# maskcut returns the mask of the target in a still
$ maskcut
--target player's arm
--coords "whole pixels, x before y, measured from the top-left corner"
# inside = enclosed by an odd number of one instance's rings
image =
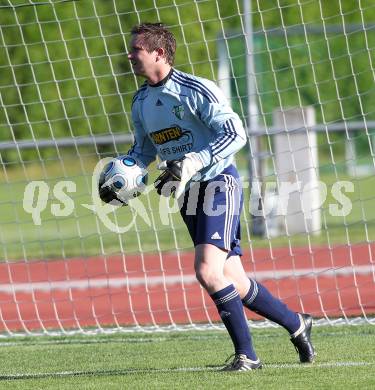
[[[138,115],[138,111],[137,102],[135,102],[132,107],[132,120],[134,128],[134,142],[132,146],[128,152],[128,154],[138,159],[147,167],[151,162],[155,160],[157,152],[155,147],[150,139],[146,133],[142,125]]]
[[[234,154],[242,148],[246,143],[246,134],[241,120],[237,114],[233,111],[222,91],[212,81],[207,84],[207,91],[210,92],[205,94],[195,93],[196,108],[200,119],[214,133],[215,137],[213,141],[204,149],[198,153],[203,161],[204,167],[207,167]]]
[[[209,167],[214,164],[223,159],[234,154],[244,146],[246,142],[246,136],[242,122],[237,114],[233,111],[221,90],[213,83],[207,81],[207,85],[202,86],[192,94],[196,107],[196,112],[200,119],[214,134],[214,140],[205,148],[198,152],[187,153],[181,165],[181,179],[180,184],[176,191],[176,197],[178,198],[184,193],[186,184],[203,169]]]

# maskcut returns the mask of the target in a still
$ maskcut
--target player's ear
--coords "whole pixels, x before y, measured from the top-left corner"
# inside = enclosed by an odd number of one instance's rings
[[[157,55],[157,60],[159,60],[163,58],[164,58],[165,54],[165,50],[162,48],[158,48],[156,49]]]

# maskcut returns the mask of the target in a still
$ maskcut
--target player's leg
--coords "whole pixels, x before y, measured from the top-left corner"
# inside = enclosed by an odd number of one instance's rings
[[[196,246],[195,268],[197,279],[209,294],[216,306],[219,314],[231,338],[234,345],[236,358],[227,368],[229,370],[236,370],[243,371],[261,367],[261,364],[253,348],[251,337],[246,318],[244,313],[241,299],[235,287],[224,275],[224,266],[228,252],[211,244],[200,244]]]
[[[310,338],[312,322],[311,316],[297,313],[291,310],[280,300],[272,295],[267,288],[260,283],[248,278],[242,264],[241,260],[239,256],[232,256],[227,259],[224,268],[224,274],[226,278],[232,281],[240,295],[244,306],[262,316],[284,327],[290,333],[292,342],[295,346],[299,354],[301,362],[312,362],[314,358],[314,350]]]
[[[233,283],[238,291],[242,300],[246,296],[251,286],[251,282],[244,269],[240,256],[236,255],[228,256],[224,266],[224,273],[225,277]]]
[[[195,186],[190,188],[190,193],[185,199],[181,214],[188,228],[196,249],[195,267],[197,278],[201,284],[207,291],[213,300],[221,318],[233,342],[235,349],[235,360],[225,369],[237,371],[243,371],[261,367],[261,364],[254,351],[251,338],[243,308],[240,296],[234,286],[224,277],[224,265],[238,226],[240,212],[242,205],[242,189],[240,183],[232,174],[239,176],[233,166],[227,168],[223,174],[208,182],[200,183],[198,195]],[[190,208],[192,199],[196,199],[195,206]],[[195,215],[191,216],[191,210]]]
[[[285,304],[271,294],[267,288],[260,283],[248,278],[243,268],[243,266],[239,256],[232,256],[225,262],[225,274],[229,280],[233,280],[236,287],[239,292],[244,306],[260,315],[277,323],[287,329],[290,334],[297,332],[301,325],[301,321],[297,313],[289,309],[286,304]]]

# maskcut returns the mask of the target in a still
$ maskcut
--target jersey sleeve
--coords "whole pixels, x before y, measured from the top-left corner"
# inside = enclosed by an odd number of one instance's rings
[[[206,167],[228,157],[234,154],[246,144],[246,134],[241,120],[237,114],[233,111],[228,102],[221,89],[212,82],[206,81],[195,94],[195,101],[197,110],[197,114],[200,119],[207,127],[211,129],[215,137],[213,141],[209,143],[208,147],[199,152],[204,164]]]
[[[134,128],[134,143],[128,152],[128,154],[138,159],[147,167],[151,162],[155,160],[157,151],[150,139],[145,132],[139,117],[138,113],[137,104],[135,103],[132,107],[132,120]]]

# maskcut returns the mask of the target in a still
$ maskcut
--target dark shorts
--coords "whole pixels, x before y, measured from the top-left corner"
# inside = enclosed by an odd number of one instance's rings
[[[186,192],[183,205],[181,209],[181,214],[195,246],[201,244],[208,243],[225,250],[228,251],[228,256],[238,255],[242,255],[240,244],[240,216],[243,204],[243,192],[240,178],[237,170],[232,164],[220,174],[214,178],[204,182],[197,182],[192,184],[189,191]]]

